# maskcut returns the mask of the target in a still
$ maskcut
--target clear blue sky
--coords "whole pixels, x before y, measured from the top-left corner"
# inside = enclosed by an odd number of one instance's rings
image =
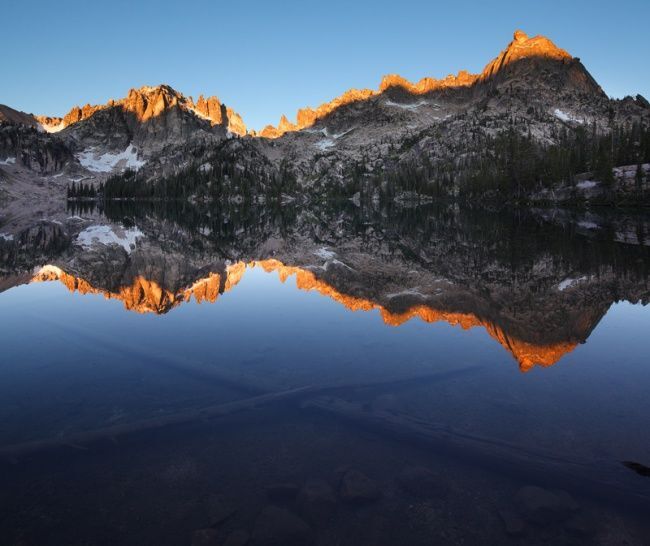
[[[187,95],[215,95],[242,114],[249,127],[258,128],[277,121],[282,112],[293,118],[298,107],[318,105],[351,87],[377,87],[382,74],[396,72],[414,81],[424,76],[442,77],[462,69],[477,72],[510,41],[517,27],[531,35],[544,34],[582,61],[611,97],[640,93],[650,98],[650,0],[586,1],[582,0],[485,2],[460,0],[442,2],[426,1],[259,1],[249,0],[176,2],[156,1],[134,1],[3,0],[0,10],[1,30],[0,102],[34,114],[62,115],[74,104],[97,103],[124,96],[130,87],[167,83]]]

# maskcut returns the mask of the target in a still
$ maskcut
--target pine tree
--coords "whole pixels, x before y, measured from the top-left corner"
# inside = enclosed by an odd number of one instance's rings
[[[635,184],[637,191],[641,192],[643,188],[644,171],[641,162],[638,162],[636,171],[635,176]]]

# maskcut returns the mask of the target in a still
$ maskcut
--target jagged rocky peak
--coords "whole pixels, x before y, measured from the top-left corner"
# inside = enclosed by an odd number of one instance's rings
[[[481,73],[474,74],[462,69],[456,75],[452,74],[440,79],[426,77],[414,83],[397,74],[388,74],[383,77],[377,90],[363,89],[352,89],[314,109],[306,108],[298,110],[295,125],[283,115],[277,127],[269,125],[260,132],[260,137],[277,138],[288,132],[308,128],[340,107],[359,101],[366,101],[391,89],[401,89],[412,95],[420,95],[448,89],[468,88],[494,78],[507,68],[524,59],[535,60],[554,61],[575,69],[572,80],[583,91],[592,91],[602,95],[602,91],[580,63],[566,51],[558,47],[549,39],[543,36],[529,37],[524,31],[516,30],[510,43],[499,55],[487,64]]]
[[[94,105],[74,106],[63,118],[43,116],[34,116],[43,129],[49,132],[57,132],[72,125],[90,118],[97,112],[117,107],[127,112],[134,114],[136,119],[141,122],[145,122],[175,107],[191,113],[200,118],[209,121],[212,126],[219,125],[225,125],[230,132],[242,135],[247,133],[246,127],[241,116],[231,108],[222,104],[216,96],[205,98],[201,95],[196,105],[191,97],[187,97],[170,86],[165,84],[154,86],[145,86],[130,89],[126,97],[117,100],[111,99],[102,105]]]
[[[493,76],[508,65],[524,58],[539,58],[560,61],[568,61],[574,58],[566,51],[558,47],[549,39],[540,35],[531,38],[524,32],[520,30],[516,30],[513,36],[513,39],[503,51],[493,60],[486,66],[480,75],[481,79],[486,79]]]
[[[192,103],[191,107],[195,113],[206,119],[210,120],[212,125],[227,125],[228,130],[233,133],[243,136],[248,132],[242,117],[231,108],[222,103],[216,96],[210,96],[206,98],[201,94],[196,103]],[[189,101],[192,102],[191,96]]]

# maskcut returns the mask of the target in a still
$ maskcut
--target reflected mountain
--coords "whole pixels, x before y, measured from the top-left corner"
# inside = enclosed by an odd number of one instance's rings
[[[60,281],[71,291],[121,300],[127,310],[162,315],[187,302],[216,302],[223,293],[235,289],[247,270],[254,267],[278,274],[281,280],[294,279],[298,289],[317,292],[354,311],[377,311],[387,325],[397,327],[416,317],[427,323],[443,322],[466,329],[480,327],[505,348],[525,372],[536,365],[551,366],[587,339],[614,301],[647,302],[650,291],[647,268],[649,247],[620,238],[610,225],[639,226],[647,231],[646,217],[615,219],[604,230],[582,229],[579,222],[549,220],[545,214],[465,210],[455,205],[386,209],[364,209],[347,202],[308,209],[230,206],[216,211],[181,205],[179,209],[128,206],[102,211],[71,211],[59,220],[39,222],[12,240],[0,240],[3,276],[0,285],[3,290],[22,283]]]

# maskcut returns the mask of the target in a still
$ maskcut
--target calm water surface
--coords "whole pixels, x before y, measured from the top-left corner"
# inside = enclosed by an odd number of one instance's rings
[[[1,530],[4,544],[562,544],[649,544],[650,531],[644,518],[650,506],[650,376],[649,247],[645,245],[646,217],[621,213],[585,218],[570,212],[476,212],[452,206],[379,211],[347,206],[302,210],[72,210],[55,219],[40,220],[11,240],[1,241],[0,376]]]

